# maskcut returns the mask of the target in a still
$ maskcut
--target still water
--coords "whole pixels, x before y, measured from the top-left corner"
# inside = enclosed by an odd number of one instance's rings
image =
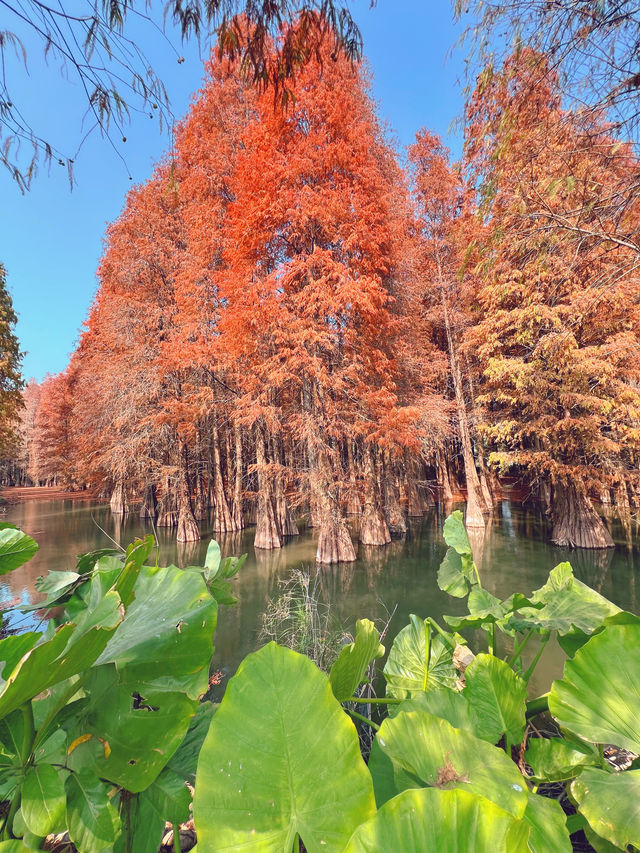
[[[604,551],[568,551],[548,544],[548,523],[533,510],[504,500],[497,508],[485,534],[476,534],[471,541],[484,587],[502,599],[516,591],[528,593],[545,583],[549,570],[563,560],[571,562],[577,577],[623,608],[640,612],[640,522],[637,517],[608,519],[617,548]],[[382,548],[360,547],[358,562],[320,569],[317,588],[347,632],[354,630],[356,618],[366,617],[384,623],[395,608],[388,635],[391,639],[407,622],[410,612],[439,619],[443,613],[463,613],[464,603],[441,592],[436,583],[436,572],[446,550],[441,531],[446,514],[438,506],[422,519],[412,520],[406,537]],[[8,507],[2,518],[19,526],[39,542],[40,552],[23,567],[0,578],[0,603],[18,599],[26,603],[37,601],[34,584],[37,577],[51,570],[74,569],[76,555],[113,544],[111,539],[125,546],[135,538],[153,531],[151,525],[132,514],[123,518],[112,515],[107,505],[68,500],[48,501],[28,500]],[[293,569],[302,567],[315,573],[315,543],[312,531],[306,531],[275,552],[253,549],[253,527],[237,535],[218,535],[223,555],[248,553],[248,559],[233,584],[238,604],[221,608],[215,642],[214,667],[230,677],[243,657],[256,648],[262,615],[269,599],[277,595],[279,580],[286,579]],[[211,533],[203,522],[203,541],[178,547],[170,531],[159,529],[160,564],[202,565]],[[531,696],[547,689],[552,678],[562,675],[562,655],[549,644],[529,690]],[[20,618],[24,627],[33,627],[34,615]],[[161,617],[162,602],[157,605]]]

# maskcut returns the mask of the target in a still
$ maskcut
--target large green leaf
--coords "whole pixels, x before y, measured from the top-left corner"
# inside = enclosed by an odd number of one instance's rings
[[[385,651],[384,646],[380,644],[380,635],[373,622],[367,619],[357,620],[355,641],[343,647],[330,672],[330,681],[333,692],[337,699],[342,702],[353,696],[364,678],[368,667],[372,660],[382,657]]]
[[[169,761],[167,766],[185,780],[194,782],[199,754],[210,724],[212,717],[218,706],[209,701],[203,701],[198,706],[196,712],[191,721],[187,732],[179,747]]]
[[[236,850],[280,853],[291,850],[297,833],[310,853],[342,852],[353,830],[375,811],[371,777],[361,757],[356,730],[333,695],[329,681],[308,658],[271,643],[245,659],[229,683],[223,701],[214,716],[198,764],[194,810],[199,846],[203,851]]]
[[[595,765],[600,766],[599,755],[586,745],[583,747],[562,738],[531,738],[524,758],[533,771],[533,777],[538,781],[549,782],[566,781],[575,777],[583,766]]]
[[[431,789],[408,790],[386,803],[376,815],[358,828],[343,853],[417,853],[526,853],[529,827],[524,821],[518,821],[510,814],[480,795],[460,790],[441,790]]]
[[[129,681],[139,680],[144,685],[153,681],[155,690],[184,691],[193,699],[205,693],[208,687],[209,665],[213,651],[212,640],[217,618],[217,604],[208,591],[202,576],[172,568],[142,567],[135,584],[135,599],[128,607],[125,619],[98,660],[98,664],[115,662],[119,670],[127,669]]]
[[[191,794],[185,783],[184,779],[170,769],[165,768],[151,786],[140,794],[140,800],[149,800],[149,808],[165,821],[177,824],[186,822],[190,816]]]
[[[34,835],[43,837],[57,828],[65,813],[66,798],[62,776],[57,769],[47,763],[28,768],[21,789],[21,811],[26,826]]]
[[[470,554],[460,554],[453,548],[449,548],[446,553],[440,565],[437,576],[438,587],[453,597],[462,598],[467,595],[476,581],[473,561]]]
[[[446,519],[443,528],[443,535],[446,543],[449,547],[454,548],[457,553],[461,555],[471,555],[472,551],[463,520],[463,514],[460,510],[456,510]]]
[[[526,685],[505,662],[491,655],[478,654],[465,670],[465,685],[463,693],[469,704],[478,737],[496,743],[504,734],[510,743],[519,744],[524,734],[527,691]]]
[[[576,654],[574,658],[566,661],[562,679],[554,681],[549,697],[549,709],[563,726],[586,740],[598,743],[611,743],[640,754],[640,657],[637,652],[640,647],[640,625],[610,625],[601,633],[591,638]]]
[[[399,632],[394,641],[383,673],[387,683],[387,696],[404,699],[441,686],[455,687],[458,674],[452,662],[452,649],[446,645],[439,635],[432,637],[428,621],[411,614],[409,624]]]
[[[142,791],[154,781],[182,742],[197,707],[197,700],[191,700],[184,693],[147,686],[136,677],[130,678],[127,670],[118,671],[114,665],[105,665],[92,669],[84,688],[90,700],[71,736],[73,741],[88,734],[105,742],[104,748],[96,751],[85,743],[77,749],[78,755],[86,755],[87,764],[102,778],[108,779],[133,792]]]
[[[38,544],[29,536],[17,529],[9,528],[0,529],[0,574],[4,574],[17,568],[32,558],[39,548]]]
[[[469,615],[453,616],[447,615],[443,617],[447,624],[455,630],[460,630],[466,628],[476,628],[502,620],[509,610],[510,600],[504,603],[483,588],[474,585],[469,593],[468,602]]]
[[[519,818],[523,817],[527,802],[527,785],[519,770],[503,751],[461,729],[456,729],[445,720],[423,711],[408,711],[384,720],[376,738],[381,749],[391,759],[392,763],[415,780],[412,787],[425,786],[443,788],[462,787],[466,790],[480,794]]]
[[[425,693],[418,694],[396,706],[397,712],[413,710],[422,710],[446,720],[453,726],[470,732],[476,736],[481,737],[478,733],[476,723],[472,716],[470,707],[466,697],[463,693],[446,688],[437,688]]]
[[[117,835],[119,819],[108,797],[108,788],[95,774],[88,770],[77,773],[71,773],[65,782],[66,798],[67,829],[70,837],[77,849],[83,853],[103,853],[113,845]]]
[[[606,618],[620,612],[620,608],[574,577],[570,564],[565,562],[560,564],[551,571],[547,583],[531,595],[531,607],[520,607],[519,612],[506,620],[507,626],[512,629],[522,631],[531,629],[548,631],[555,630],[561,635],[568,635],[569,641],[574,633],[589,635],[601,627]]]
[[[625,851],[630,843],[635,847],[640,847],[640,770],[613,773],[593,768],[585,768],[580,775],[571,785],[571,792],[578,804],[580,813],[584,815],[596,834]]]
[[[565,815],[558,801],[530,793],[525,813],[524,821],[530,825],[529,840],[529,850],[534,853],[572,853],[572,846],[567,828]]]
[[[70,622],[59,628],[50,638],[41,640],[24,655],[9,674],[6,670],[2,674],[6,679],[0,688],[0,719],[48,688],[69,678],[89,668],[104,649],[115,630],[122,620],[122,611],[120,598],[117,593],[112,591],[97,601],[94,608],[81,614],[77,626]]]

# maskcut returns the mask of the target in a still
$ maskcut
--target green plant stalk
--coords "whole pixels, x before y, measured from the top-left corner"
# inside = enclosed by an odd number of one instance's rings
[[[516,643],[514,649],[512,656],[507,662],[510,667],[512,667],[524,648],[525,648],[531,637],[533,636],[534,630],[530,629],[529,631],[523,639],[521,643]]]
[[[550,634],[546,634],[543,638],[540,645],[539,649],[530,665],[522,677],[525,683],[528,683],[529,680],[538,663],[543,651],[550,638]]]
[[[173,822],[172,826],[173,830],[173,841],[174,853],[181,853],[180,833],[179,828],[179,824]]]
[[[493,656],[497,656],[497,638],[496,627],[495,623],[492,623],[489,628],[488,635],[488,646],[489,654]]]
[[[21,752],[21,771],[16,790],[10,805],[3,829],[2,838],[7,839],[13,837],[13,822],[21,802],[21,792],[22,784],[27,768],[31,761],[34,742],[36,736],[32,703],[30,699],[20,707],[24,727],[23,742]]]
[[[131,802],[134,795],[130,791],[123,789],[121,793],[121,818],[123,830],[124,844],[124,853],[134,853],[133,848],[133,823],[131,819]]]
[[[536,716],[538,714],[548,710],[548,703],[549,691],[541,696],[527,702],[526,705],[526,718],[529,719]]]
[[[360,714],[359,713],[347,708],[346,712],[355,719],[359,720],[372,728],[377,732],[381,727],[375,723],[365,716]]]
[[[423,686],[423,690],[426,691],[428,682],[431,647],[431,630],[428,622],[426,622],[424,626],[425,636],[425,668]]]
[[[451,636],[445,631],[441,627],[432,617],[428,617],[427,620],[430,626],[442,637],[445,642],[450,648],[455,649],[455,640],[452,640]]]

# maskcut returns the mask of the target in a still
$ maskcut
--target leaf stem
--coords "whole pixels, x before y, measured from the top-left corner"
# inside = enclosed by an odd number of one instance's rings
[[[432,628],[439,633],[445,642],[450,648],[455,649],[456,643],[448,633],[442,629],[440,625],[431,617],[427,617],[427,621]]]
[[[533,717],[540,713],[548,710],[548,701],[549,693],[546,693],[541,696],[527,702],[526,705],[526,718],[528,719]]]
[[[515,643],[514,651],[511,658],[507,661],[508,665],[512,667],[519,656],[533,635],[534,631],[532,627],[523,639],[521,643]]]
[[[522,677],[526,684],[531,676],[539,660],[550,637],[550,633],[548,633],[542,638],[539,649],[530,665]]]
[[[174,853],[181,853],[180,831],[178,823],[172,823],[173,831],[173,841]]]
[[[381,727],[375,723],[365,716],[360,714],[359,713],[347,708],[346,712],[355,719],[359,720],[369,726],[377,732]]]

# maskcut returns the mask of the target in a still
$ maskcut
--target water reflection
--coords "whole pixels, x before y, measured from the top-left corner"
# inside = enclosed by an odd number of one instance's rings
[[[544,583],[551,568],[568,559],[577,577],[622,607],[638,611],[636,574],[639,568],[637,512],[626,519],[613,514],[609,520],[617,548],[599,551],[568,551],[548,543],[548,521],[536,510],[503,500],[484,530],[472,531],[472,546],[485,588],[503,599],[514,591],[529,593]],[[381,548],[359,546],[357,562],[319,568],[319,589],[347,630],[353,631],[356,619],[363,617],[384,621],[397,605],[388,636],[392,637],[406,624],[410,613],[439,618],[444,613],[458,614],[464,611],[464,602],[447,596],[437,588],[436,573],[446,548],[440,532],[446,516],[454,507],[435,506],[422,518],[410,518],[406,535]],[[35,537],[42,549],[30,563],[0,578],[0,601],[33,601],[35,579],[49,570],[73,569],[76,555],[98,548],[124,546],[136,537],[154,532],[152,523],[135,515],[112,516],[107,506],[68,501],[29,501],[9,507],[5,517]],[[261,618],[268,600],[277,594],[279,579],[286,578],[293,568],[304,567],[315,572],[316,534],[310,529],[289,540],[282,549],[267,551],[253,548],[253,527],[238,533],[217,535],[223,556],[248,552],[248,559],[233,584],[238,605],[220,609],[216,640],[215,667],[232,674],[242,658],[256,647]],[[213,525],[210,517],[202,521],[203,541],[177,546],[172,529],[156,529],[160,564],[203,565]],[[545,652],[540,676],[532,689],[546,690],[549,679],[561,673],[562,659],[549,648]]]

